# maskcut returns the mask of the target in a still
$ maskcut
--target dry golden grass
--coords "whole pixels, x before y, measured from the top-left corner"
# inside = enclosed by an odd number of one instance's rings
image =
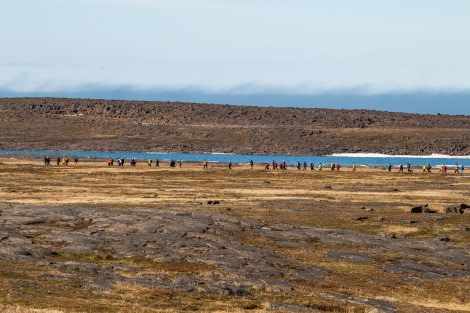
[[[0,305],[0,313],[62,313],[62,311],[53,310],[47,309],[30,309],[17,307],[9,306],[4,306]]]
[[[422,215],[408,213],[413,205],[427,203],[430,208],[438,211],[448,205],[469,202],[470,179],[466,175],[430,173],[390,173],[380,168],[359,168],[356,173],[347,168],[340,171],[299,171],[292,169],[285,171],[264,171],[260,166],[252,170],[242,166],[235,166],[233,170],[212,167],[204,171],[201,164],[185,163],[182,168],[169,168],[165,163],[159,168],[139,164],[135,167],[108,167],[105,162],[82,162],[77,166],[45,166],[39,161],[0,159],[0,197],[2,201],[44,206],[82,206],[116,210],[140,208],[202,210],[262,221],[270,225],[281,224],[337,229],[346,229],[372,234],[388,233],[409,238],[430,238],[440,235],[447,235],[456,244],[470,242],[470,232],[457,231],[470,226],[470,214],[448,214],[446,219],[437,223],[427,222]],[[363,306],[308,295],[323,293],[340,293],[376,299],[390,300],[399,304],[401,312],[413,312],[417,306],[425,307],[430,312],[470,311],[468,296],[468,279],[423,282],[419,288],[415,285],[386,286],[373,284],[370,279],[375,277],[392,282],[397,279],[368,264],[359,264],[341,260],[333,262],[326,255],[328,250],[320,245],[311,250],[276,245],[263,238],[234,233],[234,240],[253,246],[270,246],[294,264],[319,267],[331,271],[331,275],[316,284],[296,283],[296,292],[285,294],[255,291],[254,296],[242,298],[150,288],[129,284],[119,284],[107,295],[90,294],[90,290],[81,286],[56,286],[37,278],[41,275],[53,273],[47,267],[18,263],[13,270],[5,270],[11,265],[0,260],[0,289],[11,290],[12,279],[25,279],[40,284],[42,288],[27,287],[28,296],[11,293],[0,295],[0,312],[38,313],[71,312],[186,312],[190,311],[211,312],[264,312],[272,302],[294,303],[322,311],[341,312],[367,312]],[[123,261],[142,269],[162,272],[169,277],[179,274],[201,273],[211,269],[206,266],[191,264],[169,264],[153,263],[145,259],[131,259]],[[62,260],[80,260],[102,264],[108,262],[104,257],[91,255],[61,255]],[[384,262],[397,258],[396,254],[391,253],[381,256]],[[221,205],[207,205],[208,200],[219,200]],[[369,217],[364,221],[356,221],[355,218],[362,215]],[[420,223],[410,224],[410,220],[419,220]],[[374,218],[384,217],[382,222]]]

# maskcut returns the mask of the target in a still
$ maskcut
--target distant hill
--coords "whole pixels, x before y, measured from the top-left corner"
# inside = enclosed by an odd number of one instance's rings
[[[213,152],[255,154],[323,155],[335,153],[380,153],[400,155],[428,155],[434,153],[454,155],[466,155],[470,153],[470,116],[428,115],[362,110],[343,110],[261,107],[150,101],[135,101],[53,98],[0,98],[1,134],[0,149],[23,150],[138,151],[205,153]]]

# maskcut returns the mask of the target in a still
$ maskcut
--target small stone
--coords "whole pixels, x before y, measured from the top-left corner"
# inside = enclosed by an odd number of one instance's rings
[[[369,218],[366,216],[359,216],[361,217],[356,217],[355,220],[358,221],[366,220]]]
[[[438,239],[439,241],[443,241],[446,242],[451,241],[449,240],[451,239],[446,236],[439,236]]]

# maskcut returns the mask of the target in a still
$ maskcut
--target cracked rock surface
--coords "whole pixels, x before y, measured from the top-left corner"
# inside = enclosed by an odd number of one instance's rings
[[[30,206],[3,202],[0,206],[0,258],[10,260],[42,264],[58,271],[64,275],[46,275],[43,279],[58,281],[76,281],[100,294],[105,293],[119,282],[132,283],[150,287],[171,288],[187,291],[212,292],[233,296],[250,296],[254,290],[285,293],[295,289],[295,282],[307,282],[313,284],[321,281],[330,275],[329,271],[321,268],[305,266],[283,256],[274,247],[279,246],[306,249],[316,249],[318,245],[330,248],[327,256],[333,263],[337,260],[375,265],[384,272],[395,275],[404,283],[419,283],[423,280],[435,280],[470,276],[469,256],[470,246],[435,240],[414,240],[362,234],[351,231],[322,229],[281,225],[270,226],[257,222],[220,214],[174,210],[131,209],[127,210],[112,210],[78,207],[58,207]],[[186,262],[206,265],[208,269],[192,275],[176,275],[170,279],[166,273],[158,271],[143,271],[137,267],[124,264],[123,259],[143,257],[155,262],[171,263]],[[52,261],[53,257],[64,253],[75,255],[94,253],[112,261],[103,265],[79,261]],[[361,301],[381,312],[396,312],[395,304],[384,301],[377,303],[354,299],[357,304]],[[257,246],[245,244],[235,236],[238,232],[265,239],[267,245]],[[382,256],[388,252],[394,252],[401,257],[383,262]],[[394,282],[383,281],[378,277],[374,282],[379,285],[398,284]],[[327,295],[343,301],[348,300],[343,295]],[[273,308],[282,308],[286,304],[272,304]],[[336,247],[355,247],[353,251]],[[132,273],[131,277],[122,273]]]

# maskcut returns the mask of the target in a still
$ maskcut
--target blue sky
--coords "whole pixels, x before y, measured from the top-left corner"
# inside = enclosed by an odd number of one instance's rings
[[[422,113],[470,114],[470,41],[467,36],[470,25],[470,1],[462,0],[394,0],[334,0],[328,1],[306,0],[77,0],[16,0],[0,2],[0,43],[0,96],[56,96],[123,99],[184,101],[257,105],[346,108],[361,108]]]

